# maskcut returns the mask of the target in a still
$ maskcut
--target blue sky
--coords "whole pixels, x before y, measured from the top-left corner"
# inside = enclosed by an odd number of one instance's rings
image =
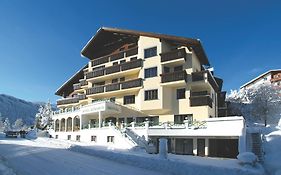
[[[219,1],[179,1],[175,0],[171,1],[166,0],[152,1],[100,1],[96,2],[83,0],[76,1],[72,0],[50,0],[46,1],[28,0],[24,1],[18,0],[1,0],[0,5],[0,92],[31,101],[46,101],[50,99],[53,103],[58,98],[53,92],[86,63],[88,59],[80,57],[80,51],[100,26],[115,27],[162,33],[194,38],[200,38],[211,64],[215,69],[215,74],[224,79],[224,90],[236,89],[244,83],[267,70],[281,68],[281,1],[247,1],[243,0],[227,1],[223,0]]]

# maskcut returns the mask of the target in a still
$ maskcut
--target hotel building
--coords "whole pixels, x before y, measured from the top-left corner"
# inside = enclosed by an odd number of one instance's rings
[[[242,117],[226,117],[225,92],[222,92],[222,79],[215,77],[214,72],[209,69],[210,63],[199,40],[160,34],[136,31],[102,27],[97,32],[88,42],[82,50],[81,55],[90,61],[68,80],[56,91],[56,95],[61,96],[57,103],[59,110],[54,113],[53,118],[54,123],[52,136],[56,138],[89,142],[102,145],[113,145],[120,148],[144,147],[150,153],[157,152],[159,138],[164,137],[168,139],[169,152],[177,154],[186,154],[202,156],[231,157],[236,157],[239,151],[244,150],[244,121]]]

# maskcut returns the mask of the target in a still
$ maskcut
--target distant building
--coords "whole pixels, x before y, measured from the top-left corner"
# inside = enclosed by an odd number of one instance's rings
[[[87,64],[67,81],[55,92],[63,98],[57,101],[57,105],[60,110],[53,115],[54,130],[52,134],[55,138],[82,141],[105,145],[110,144],[125,148],[129,148],[136,145],[149,149],[148,141],[153,142],[157,149],[158,139],[164,137],[168,139],[168,148],[171,153],[203,156],[226,157],[236,157],[238,153],[238,145],[243,148],[243,143],[244,121],[243,117],[218,117],[226,115],[225,92],[222,92],[222,79],[215,77],[213,72],[205,67],[210,67],[209,61],[199,40],[168,35],[112,28],[101,28],[86,45],[81,52],[82,56],[89,59]]]
[[[281,86],[281,69],[276,69],[278,70],[270,70],[262,74],[248,82],[241,86],[240,89],[250,89],[258,86],[264,84],[266,85],[267,83],[268,85],[271,84],[277,86]]]

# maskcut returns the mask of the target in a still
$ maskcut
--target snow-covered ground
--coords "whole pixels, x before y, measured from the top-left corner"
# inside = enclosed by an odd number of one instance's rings
[[[254,175],[263,174],[263,170],[260,166],[252,167],[244,167],[239,164],[238,160],[228,159],[223,159],[196,157],[192,156],[168,155],[168,159],[162,159],[157,155],[147,154],[139,150],[119,150],[111,148],[100,147],[78,142],[64,141],[46,138],[39,138],[34,140],[18,139],[8,139],[2,138],[0,141],[0,155],[4,158],[6,167],[10,167],[17,175],[35,175],[39,174],[43,175],[56,174],[56,175],[65,174],[72,175],[77,174],[81,175],[86,174],[135,174],[133,175],[142,174],[174,174],[178,175],[185,174],[212,174],[216,175],[227,174],[237,174],[241,175],[245,174]]]
[[[263,129],[263,133],[265,137],[264,144],[264,149],[265,153],[264,160],[264,165],[267,172],[272,175],[281,175],[281,128],[279,127],[268,127]]]

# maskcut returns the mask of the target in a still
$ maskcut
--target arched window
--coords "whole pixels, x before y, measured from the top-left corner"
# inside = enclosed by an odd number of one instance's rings
[[[74,124],[73,122],[74,127],[74,131],[76,131],[80,130],[80,117],[79,116],[75,116],[74,119]]]
[[[55,131],[59,131],[59,121],[58,118],[55,122]]]
[[[65,131],[65,119],[63,119],[65,118],[61,119],[61,131]]]
[[[69,131],[72,131],[72,119],[73,118],[69,117],[67,119],[67,129],[65,130]]]

